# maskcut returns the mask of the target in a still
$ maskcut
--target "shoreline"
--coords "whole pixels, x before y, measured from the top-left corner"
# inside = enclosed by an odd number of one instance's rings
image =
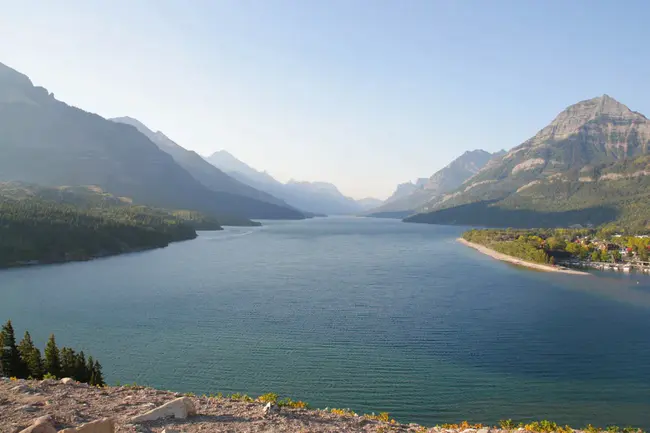
[[[470,242],[462,238],[458,238],[457,241],[462,244],[474,249],[486,255],[495,259],[513,264],[547,272],[552,272],[569,274],[574,275],[592,275],[586,272],[571,269],[563,267],[549,265],[531,262],[501,253],[482,245]]]
[[[236,431],[333,433],[338,432],[376,433],[383,432],[426,433],[541,433],[552,431],[567,433],[608,433],[612,431],[591,427],[580,429],[565,428],[551,421],[532,421],[527,424],[504,420],[494,424],[471,423],[467,421],[428,427],[413,423],[408,424],[392,419],[389,413],[358,414],[349,409],[329,408],[322,409],[312,408],[305,402],[280,399],[277,394],[270,393],[254,398],[239,393],[230,396],[185,394],[136,385],[93,387],[68,378],[60,379],[31,380],[0,377],[0,398],[3,402],[3,411],[0,420],[1,432],[26,431],[101,431],[109,432],[156,431],[181,431],[188,433]],[[631,433],[643,433],[642,428],[634,428]],[[618,427],[614,433],[624,433]]]

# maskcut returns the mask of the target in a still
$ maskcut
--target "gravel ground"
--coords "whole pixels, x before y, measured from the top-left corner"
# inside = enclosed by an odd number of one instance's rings
[[[137,386],[109,387],[99,388],[72,381],[66,384],[56,380],[12,380],[0,377],[0,433],[17,433],[31,425],[35,419],[48,415],[52,417],[54,426],[57,430],[76,426],[109,416],[116,422],[116,432],[162,433],[165,428],[167,433],[224,432],[276,432],[299,433],[351,432],[448,433],[532,433],[522,428],[511,430],[478,426],[474,428],[468,425],[424,428],[415,424],[399,424],[370,419],[363,416],[334,414],[327,410],[282,408],[280,413],[264,417],[263,409],[266,404],[259,402],[248,402],[226,398],[219,398],[188,396],[197,413],[185,419],[170,418],[138,423],[131,422],[132,418],[183,396],[178,393]],[[571,433],[588,433],[581,430],[572,430]]]
[[[336,415],[322,410],[315,410],[282,408],[281,413],[264,418],[263,413],[264,403],[251,403],[224,398],[190,397],[197,411],[196,415],[183,420],[168,419],[132,424],[130,419],[181,396],[177,393],[142,387],[114,387],[96,388],[76,382],[65,384],[55,380],[32,381],[28,380],[10,380],[0,378],[0,433],[15,433],[31,425],[36,418],[46,415],[52,415],[57,430],[80,425],[86,422],[110,416],[116,421],[116,432],[160,432],[164,429],[180,432],[281,432],[302,433],[333,432],[424,432],[428,430],[412,425],[393,425],[360,417]]]

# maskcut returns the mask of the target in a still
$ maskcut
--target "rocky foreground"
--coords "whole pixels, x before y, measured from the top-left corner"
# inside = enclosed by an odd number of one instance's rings
[[[99,388],[76,382],[70,379],[37,381],[0,378],[0,433],[102,433],[125,432],[187,433],[202,432],[275,432],[308,433],[333,432],[474,433],[508,433],[525,430],[523,428],[512,430],[463,425],[426,428],[415,424],[404,425],[381,417],[360,416],[344,410],[319,410],[281,407],[263,402],[254,402],[222,397],[199,397],[137,386],[107,387]]]

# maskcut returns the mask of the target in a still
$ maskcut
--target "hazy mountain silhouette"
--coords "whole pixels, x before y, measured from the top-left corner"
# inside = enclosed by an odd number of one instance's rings
[[[196,210],[219,216],[226,223],[236,221],[231,217],[256,218],[302,218],[301,214],[295,210],[232,193],[213,191],[200,183],[148,138],[132,126],[109,121],[99,116],[68,105],[57,100],[42,87],[35,87],[28,77],[0,63],[0,149],[3,155],[0,159],[0,180],[17,180],[49,186],[96,185],[114,195],[131,197],[135,202],[166,208]]]
[[[335,185],[325,182],[310,182],[291,180],[285,184],[278,181],[267,173],[256,170],[238,159],[228,152],[223,150],[216,152],[205,159],[233,177],[255,188],[266,192],[282,199],[287,203],[298,209],[319,214],[333,215],[338,214],[355,214],[366,210],[370,199],[364,199],[359,202],[342,194]]]

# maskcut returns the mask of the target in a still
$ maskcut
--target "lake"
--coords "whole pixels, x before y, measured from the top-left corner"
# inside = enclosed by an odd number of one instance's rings
[[[397,420],[428,425],[465,420],[488,423],[508,418],[517,420],[548,419],[583,427],[586,423],[650,426],[650,277],[609,273],[581,276],[534,272],[498,262],[454,241],[463,230],[457,227],[407,224],[394,220],[355,218],[327,218],[286,222],[267,222],[260,228],[229,228],[222,232],[202,232],[196,240],[173,244],[163,249],[84,262],[0,271],[0,320],[12,319],[18,336],[28,328],[41,349],[51,331],[60,343],[95,355],[103,364],[107,383],[137,383],[184,392],[257,394],[272,392],[309,402],[313,407],[348,407],[358,412],[389,411]]]

